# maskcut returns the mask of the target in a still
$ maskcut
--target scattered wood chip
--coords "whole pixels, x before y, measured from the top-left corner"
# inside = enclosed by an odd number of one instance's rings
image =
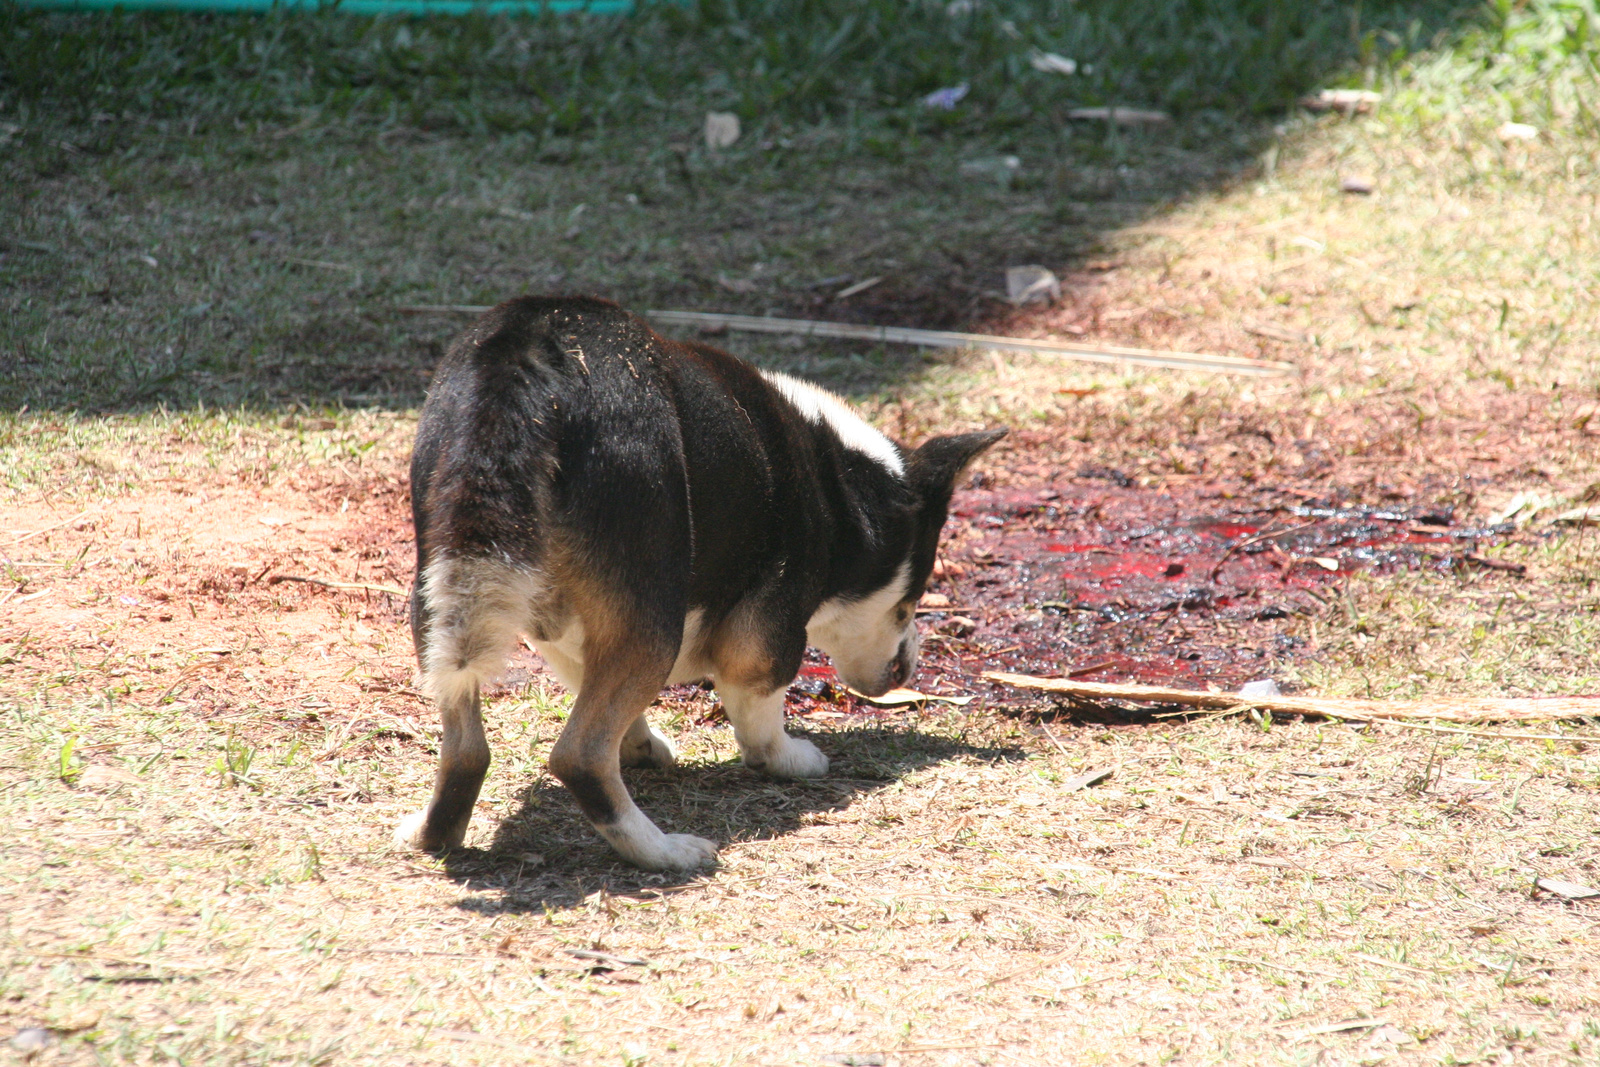
[[[1079,65],[1073,58],[1061,56],[1057,53],[1035,50],[1030,55],[1030,64],[1034,69],[1042,72],[1059,74],[1069,76],[1076,74]]]
[[[1107,121],[1117,125],[1129,126],[1144,125],[1159,125],[1172,122],[1171,116],[1164,111],[1121,107],[1085,107],[1071,110],[1067,114],[1068,119],[1080,121]]]
[[[1131,874],[1163,880],[1184,881],[1190,880],[1186,875],[1150,868],[1134,866],[1114,866],[1109,869],[1119,873]]]
[[[1355,1030],[1374,1029],[1388,1025],[1388,1021],[1384,1019],[1354,1019],[1341,1022],[1328,1024],[1296,1032],[1282,1032],[1284,1037],[1292,1041],[1301,1041],[1315,1036],[1345,1032]]]
[[[1396,970],[1427,976],[1435,976],[1440,972],[1399,963],[1373,955],[1358,952],[1351,954],[1354,959]]]
[[[298,575],[281,574],[270,576],[265,584],[272,585],[287,581],[310,584],[336,590],[377,592],[406,599],[410,595],[404,590],[395,587],[364,583],[348,583],[331,581]]]
[[[1008,268],[1005,275],[1007,298],[1012,304],[1020,307],[1034,302],[1053,303],[1061,299],[1061,288],[1058,276],[1052,271],[1039,265],[1024,265]]]
[[[727,291],[742,294],[756,293],[758,286],[753,280],[732,278],[723,272],[718,272],[715,278],[716,284]]]
[[[1301,106],[1313,111],[1333,111],[1345,114],[1363,114],[1371,112],[1382,99],[1381,94],[1368,90],[1346,89],[1326,89],[1312,96],[1301,98]]]
[[[1578,526],[1595,525],[1600,525],[1600,504],[1592,504],[1566,511],[1558,515],[1551,521],[1560,525],[1574,525]]]
[[[137,774],[122,768],[103,764],[90,764],[81,771],[74,784],[79,788],[93,791],[113,789],[121,785],[130,785],[143,784]]]
[[[729,112],[710,111],[706,113],[704,127],[704,139],[708,148],[715,151],[730,147],[739,140],[741,133],[740,121],[737,115]]]
[[[1375,190],[1375,180],[1365,176],[1345,176],[1340,179],[1340,190],[1346,194],[1361,195],[1371,195]]]
[[[632,967],[645,967],[649,965],[647,960],[619,956],[601,951],[578,949],[564,949],[565,954],[581,960],[590,961],[594,966],[590,969],[601,970],[614,970]]]
[[[1247,322],[1241,324],[1244,331],[1252,335],[1292,344],[1305,344],[1309,342],[1309,338],[1305,333],[1271,323]]]
[[[1538,138],[1540,132],[1538,128],[1527,124],[1509,121],[1500,125],[1495,132],[1497,137],[1503,142],[1509,143],[1519,141],[1532,141]]]
[[[1600,897],[1600,890],[1574,883],[1552,878],[1538,877],[1534,884],[1537,889],[1571,900],[1591,899]]]
[[[848,286],[834,294],[834,299],[846,299],[873,287],[883,281],[883,276],[874,276]]]
[[[1516,576],[1525,576],[1527,571],[1526,565],[1468,553],[1461,557],[1463,564],[1512,574]]]
[[[1113,775],[1120,765],[1114,765],[1107,768],[1090,770],[1079,774],[1061,783],[1060,791],[1064,793],[1072,793],[1092,786],[1104,781]]]

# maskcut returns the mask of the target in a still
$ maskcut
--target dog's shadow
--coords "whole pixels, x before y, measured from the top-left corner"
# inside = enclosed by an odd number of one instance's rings
[[[918,769],[961,757],[1008,761],[1027,759],[1021,747],[974,744],[902,726],[869,726],[809,735],[831,758],[830,774],[822,779],[781,782],[756,776],[733,760],[708,766],[692,765],[668,771],[628,770],[624,775],[637,803],[664,831],[699,835],[722,844],[779,838],[890,785]],[[459,848],[445,856],[445,874],[475,894],[458,903],[464,909],[485,914],[543,912],[576,907],[599,890],[615,896],[649,895],[717,876],[715,868],[672,874],[645,872],[624,863],[586,823],[566,789],[546,773],[520,791],[516,810],[502,817],[489,848]]]

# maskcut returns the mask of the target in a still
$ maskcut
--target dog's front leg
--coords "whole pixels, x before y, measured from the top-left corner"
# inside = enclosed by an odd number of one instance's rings
[[[786,686],[765,693],[719,682],[716,689],[733,727],[745,765],[761,773],[780,778],[810,778],[825,775],[829,767],[828,758],[810,741],[789,736],[784,729],[784,702]]]
[[[665,834],[635,805],[621,777],[620,747],[659,689],[660,682],[647,688],[636,683],[632,671],[622,671],[622,684],[606,685],[606,679],[620,672],[591,664],[586,669],[584,686],[574,702],[568,721],[550,755],[550,771],[566,785],[594,826],[624,859],[648,870],[687,870],[712,862],[717,848],[713,842],[688,834]]]
[[[440,753],[433,796],[426,808],[405,818],[395,833],[395,843],[401,847],[429,851],[437,851],[459,847],[463,843],[473,808],[490,763],[490,751],[483,731],[479,690],[475,680],[460,679],[453,691],[442,695],[439,701],[442,730]]]

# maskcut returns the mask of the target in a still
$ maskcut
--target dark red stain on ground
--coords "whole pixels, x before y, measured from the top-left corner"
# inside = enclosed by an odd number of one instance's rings
[[[1315,654],[1294,631],[1296,617],[1322,612],[1338,595],[1341,580],[1360,569],[1449,568],[1511,529],[1461,527],[1448,508],[1350,506],[1301,494],[1262,490],[1239,496],[1218,486],[1143,489],[1115,471],[1091,470],[1077,478],[1026,489],[970,489],[956,494],[941,550],[941,570],[920,613],[923,638],[920,666],[910,686],[930,695],[998,697],[1007,691],[980,678],[988,670],[1205,689],[1209,684],[1228,689],[1255,679],[1272,678],[1285,662]],[[843,691],[826,659],[813,652],[789,696],[792,713],[872,710]]]

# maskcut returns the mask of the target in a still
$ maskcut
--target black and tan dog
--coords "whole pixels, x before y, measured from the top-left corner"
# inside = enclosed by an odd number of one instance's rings
[[[784,693],[798,671],[808,642],[826,652],[849,685],[872,696],[907,682],[918,654],[913,611],[930,573],[956,476],[1005,430],[933,438],[909,453],[876,431],[833,395],[787,376],[766,373],[714,348],[664,341],[639,319],[600,300],[521,298],[487,312],[452,348],[437,372],[421,417],[411,472],[418,562],[411,617],[426,690],[439,707],[444,733],[433,797],[425,810],[403,820],[396,838],[402,846],[435,851],[461,845],[490,757],[480,718],[480,685],[501,671],[516,639],[525,634],[576,698],[549,763],[600,833],[629,861],[649,869],[687,869],[712,860],[716,846],[700,837],[663,833],[632,803],[620,766],[672,766],[674,747],[645,723],[644,711],[667,683],[710,679],[725,708],[747,766],[777,778],[825,775],[829,761],[813,744],[784,733]]]

